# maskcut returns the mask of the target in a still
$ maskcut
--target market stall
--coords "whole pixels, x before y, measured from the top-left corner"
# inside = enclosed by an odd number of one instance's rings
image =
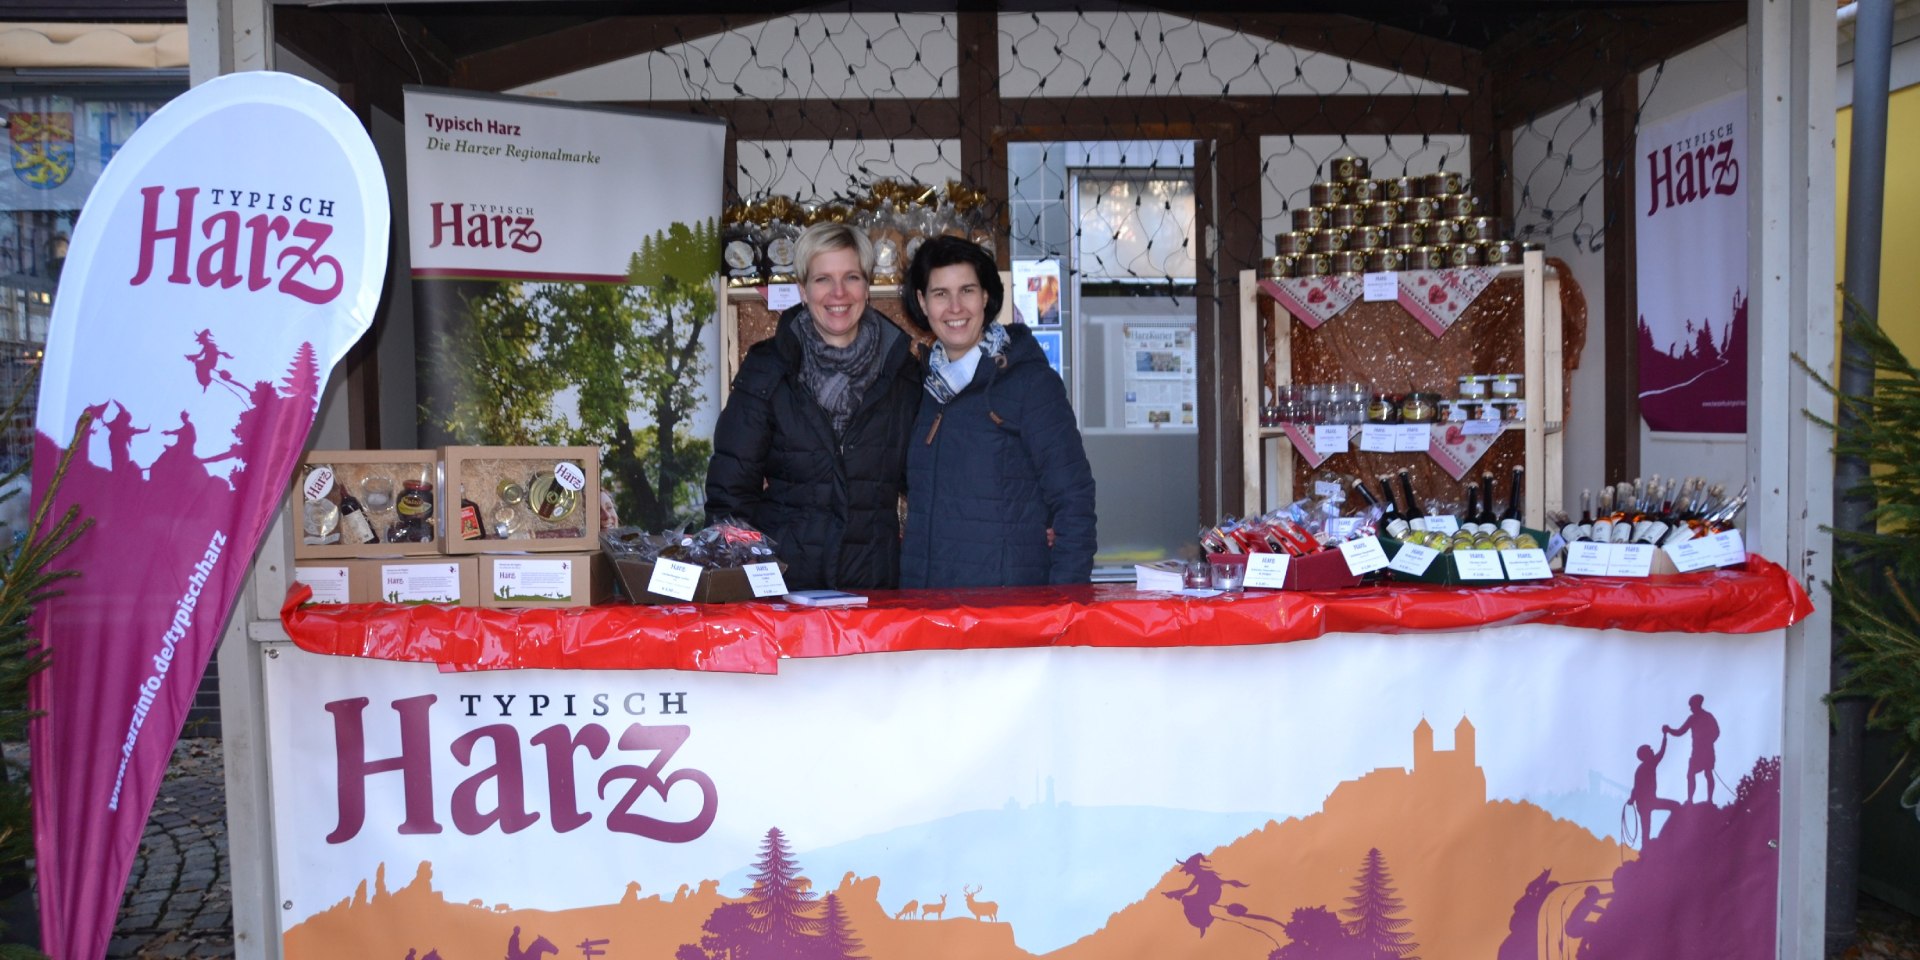
[[[1692,955],[1762,956],[1774,942],[1784,630],[1810,613],[1809,601],[1782,569],[1756,556],[1743,567],[1644,580],[1574,579],[1487,589],[1389,585],[1313,593],[1259,590],[1198,597],[1114,586],[874,595],[868,605],[827,611],[773,602],[516,611],[376,604],[305,607],[306,587],[291,592],[281,617],[293,644],[265,664],[285,956],[535,956],[538,941],[609,957],[712,955],[804,928],[790,955],[886,957],[1262,957],[1284,945],[1417,947],[1424,956],[1645,955],[1650,943]]]

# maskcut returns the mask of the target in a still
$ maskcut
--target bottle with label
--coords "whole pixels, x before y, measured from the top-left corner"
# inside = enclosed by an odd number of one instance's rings
[[[1521,502],[1523,494],[1523,484],[1524,466],[1516,465],[1512,471],[1511,483],[1507,508],[1499,523],[1499,528],[1510,537],[1518,537],[1522,528],[1522,517]]]
[[[1476,533],[1490,534],[1499,529],[1499,521],[1492,509],[1495,491],[1494,474],[1490,471],[1484,471],[1481,478],[1480,513],[1475,517]]]
[[[1477,532],[1475,523],[1478,511],[1478,497],[1479,493],[1477,483],[1469,481],[1465,484],[1466,496],[1466,507],[1460,519],[1459,530],[1465,533],[1470,537]]]
[[[485,532],[481,520],[478,505],[467,497],[464,485],[461,489],[458,529],[459,537],[464,540],[485,539]]]
[[[1588,540],[1604,543],[1611,541],[1612,520],[1611,515],[1613,511],[1614,487],[1604,484],[1600,491],[1599,500],[1593,522],[1588,527]]]
[[[1384,506],[1379,525],[1380,530],[1395,538],[1404,540],[1410,528],[1406,515],[1401,511],[1393,490],[1391,476],[1382,474],[1376,477],[1384,499],[1380,501]],[[1365,489],[1362,482],[1360,486]]]
[[[1402,468],[1397,471],[1396,478],[1406,505],[1403,513],[1411,529],[1424,529],[1426,515],[1417,498],[1412,487],[1410,469]]]
[[[359,500],[343,489],[340,504],[341,524],[345,539],[351,543],[369,544],[379,542],[379,538],[368,519],[367,513]]]

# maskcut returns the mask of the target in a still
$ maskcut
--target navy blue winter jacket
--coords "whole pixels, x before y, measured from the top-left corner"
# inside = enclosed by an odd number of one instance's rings
[[[774,336],[753,346],[744,359],[716,427],[706,486],[708,520],[742,517],[775,540],[780,559],[790,565],[784,576],[789,588],[891,589],[898,585],[899,503],[910,431],[924,391],[913,340],[871,308],[863,321],[881,324],[883,363],[879,377],[862,398],[842,437],[836,441],[829,418],[800,378],[801,346],[792,325],[810,321],[797,306],[782,315]]]
[[[972,382],[947,405],[924,397],[908,451],[908,511],[901,560],[903,588],[1057,584],[1089,582],[1096,545],[1094,479],[1061,378],[1052,370],[1030,331],[1022,324],[1009,326],[1010,342],[1001,359],[982,358]],[[1047,530],[1056,535],[1050,548]]]

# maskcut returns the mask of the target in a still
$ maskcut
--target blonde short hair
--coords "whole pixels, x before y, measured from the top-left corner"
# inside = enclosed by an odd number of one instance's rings
[[[795,263],[799,268],[799,282],[804,284],[810,272],[811,262],[817,255],[828,251],[850,249],[855,250],[864,272],[870,281],[873,273],[876,257],[872,243],[865,232],[843,223],[833,222],[821,222],[808,227],[800,236],[795,247]]]

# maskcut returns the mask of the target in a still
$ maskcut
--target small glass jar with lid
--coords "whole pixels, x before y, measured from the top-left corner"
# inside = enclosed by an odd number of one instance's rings
[[[1400,406],[1401,421],[1405,423],[1433,423],[1438,415],[1439,394],[1426,391],[1415,391],[1407,394],[1401,399]]]

